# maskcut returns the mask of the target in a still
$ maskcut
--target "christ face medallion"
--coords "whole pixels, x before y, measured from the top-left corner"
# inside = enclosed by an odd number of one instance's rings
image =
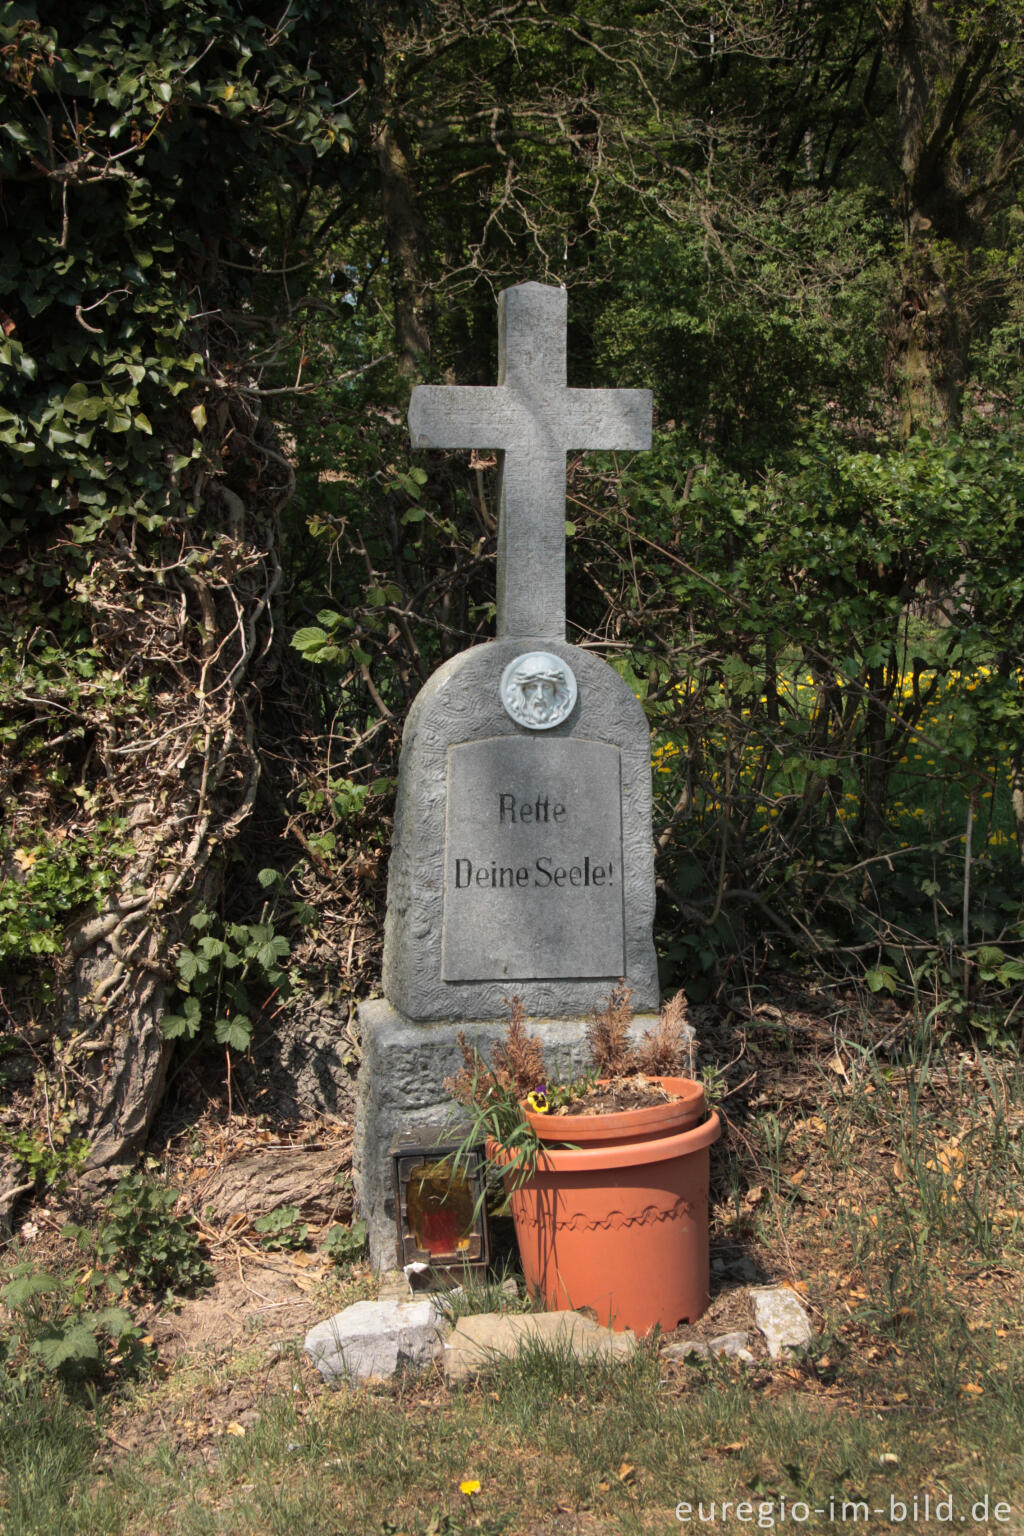
[[[508,664],[503,673],[500,686],[501,701],[506,711],[516,723],[530,730],[547,730],[559,725],[571,714],[577,699],[577,682],[568,664],[552,654],[538,651],[523,654]]]

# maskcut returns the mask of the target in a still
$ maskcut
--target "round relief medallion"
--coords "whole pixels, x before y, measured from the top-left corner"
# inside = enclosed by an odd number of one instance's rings
[[[530,652],[517,657],[504,670],[500,686],[501,699],[506,712],[517,723],[531,730],[546,730],[561,724],[571,713],[577,698],[577,683],[573,672],[567,663],[550,653]]]

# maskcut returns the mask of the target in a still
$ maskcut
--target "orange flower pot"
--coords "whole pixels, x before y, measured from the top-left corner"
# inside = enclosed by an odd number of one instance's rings
[[[534,1174],[522,1188],[509,1194],[526,1285],[550,1309],[591,1308],[599,1321],[617,1330],[631,1329],[642,1336],[657,1325],[666,1331],[702,1315],[709,1302],[709,1253],[708,1220],[709,1147],[721,1134],[720,1118],[714,1112],[702,1124],[667,1135],[583,1147],[579,1150],[545,1148]],[[510,1156],[491,1141],[487,1155],[500,1166]]]
[[[536,1113],[523,1104],[521,1108],[525,1118],[542,1141],[584,1146],[618,1144],[627,1141],[641,1141],[676,1133],[697,1125],[705,1115],[705,1092],[702,1084],[688,1078],[662,1076],[648,1079],[673,1096],[669,1100],[614,1113],[566,1115]]]

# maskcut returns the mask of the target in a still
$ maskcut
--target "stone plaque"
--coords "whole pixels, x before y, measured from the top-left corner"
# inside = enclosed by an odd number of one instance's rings
[[[613,980],[625,974],[620,749],[607,743],[576,738],[532,738],[504,736],[453,745],[448,751],[443,914],[442,975],[444,982],[604,978]]]

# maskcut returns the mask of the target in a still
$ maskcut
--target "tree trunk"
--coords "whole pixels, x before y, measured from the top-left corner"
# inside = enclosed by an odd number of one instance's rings
[[[422,316],[422,286],[419,254],[422,237],[417,218],[408,161],[391,123],[385,119],[377,129],[375,140],[380,171],[381,194],[385,219],[390,281],[394,314],[394,330],[399,372],[406,376],[416,376],[424,359],[429,353],[429,338]]]
[[[996,42],[987,39],[963,44],[941,6],[931,0],[905,0],[895,35],[895,52],[900,172],[899,212],[903,228],[904,254],[901,288],[893,334],[893,367],[899,395],[901,437],[905,442],[918,430],[941,436],[960,424],[970,325],[968,302],[971,255],[978,241],[977,210],[970,207],[976,181],[960,160],[959,135],[984,85]]]
[[[930,255],[925,239],[908,232],[912,254],[903,274],[902,293],[896,329],[896,362],[899,385],[900,438],[905,443],[919,430],[941,436],[958,428],[961,418],[961,404],[966,365],[961,324],[955,298]]]

